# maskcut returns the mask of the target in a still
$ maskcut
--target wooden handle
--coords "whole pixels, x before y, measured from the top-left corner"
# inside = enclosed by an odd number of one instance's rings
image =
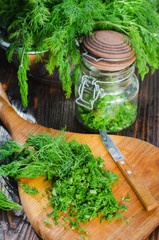
[[[0,82],[0,118],[9,132],[13,140],[16,141],[21,144],[24,144],[28,138],[28,134],[36,135],[42,133],[56,134],[59,131],[53,129],[44,127],[40,125],[30,122],[24,119],[20,116],[17,113],[13,108],[10,103],[4,90]]]
[[[131,167],[126,159],[122,159],[124,160],[117,161],[117,164],[119,168],[123,174],[125,178],[132,188],[133,190],[136,194],[143,205],[146,209],[148,211],[155,209],[158,205],[158,203],[153,197],[145,184],[141,178],[133,168]]]
[[[11,135],[13,137],[14,134],[16,133],[18,128],[20,129],[21,126],[23,126],[25,120],[18,115],[11,105],[5,92],[1,83],[0,84],[0,118]]]
[[[5,101],[5,102],[9,104],[7,105],[10,105],[11,107],[11,105],[5,92],[3,87],[1,83],[0,84],[0,97],[2,97]]]

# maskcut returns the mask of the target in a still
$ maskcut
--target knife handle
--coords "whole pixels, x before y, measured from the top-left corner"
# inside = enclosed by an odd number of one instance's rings
[[[127,160],[125,159],[124,159],[116,162],[118,166],[125,178],[132,188],[134,192],[135,192],[138,197],[140,201],[146,209],[148,211],[155,209],[158,205],[158,203],[153,197],[145,184],[141,178],[133,168],[129,164]]]

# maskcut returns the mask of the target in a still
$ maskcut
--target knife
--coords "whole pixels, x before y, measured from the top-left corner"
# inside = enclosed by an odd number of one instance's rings
[[[154,209],[158,206],[158,202],[154,199],[147,187],[140,176],[138,174],[132,167],[118,148],[109,136],[103,130],[99,130],[101,138],[103,143],[107,149],[109,153],[114,160],[117,165],[127,181],[130,185],[131,187],[138,197],[140,201],[143,205],[147,211],[153,210]]]

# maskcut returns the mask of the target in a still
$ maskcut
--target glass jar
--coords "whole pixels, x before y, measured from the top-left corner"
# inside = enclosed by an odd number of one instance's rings
[[[97,132],[101,129],[110,132],[117,132],[130,126],[135,121],[137,114],[139,83],[134,71],[134,65],[136,58],[135,54],[131,47],[131,40],[125,35],[116,31],[106,30],[102,30],[96,31],[90,36],[90,35],[85,36],[81,45],[81,64],[79,77],[75,85],[76,107],[76,117],[80,123],[92,132]]]
[[[97,132],[102,129],[108,132],[115,132],[119,131],[128,127],[135,121],[137,114],[138,97],[139,87],[139,83],[137,78],[134,72],[134,62],[129,66],[121,70],[117,71],[107,71],[99,69],[93,66],[83,57],[81,61],[81,70],[75,87],[76,105],[76,117],[81,124],[85,127],[92,132]]]

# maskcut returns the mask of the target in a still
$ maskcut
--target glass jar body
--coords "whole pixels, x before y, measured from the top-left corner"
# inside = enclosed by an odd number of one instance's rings
[[[75,85],[76,107],[76,117],[80,123],[90,131],[93,132],[97,132],[102,129],[108,132],[115,132],[119,131],[128,127],[135,121],[137,114],[138,97],[139,87],[139,83],[137,78],[134,72],[134,64],[122,70],[114,72],[107,72],[103,70],[97,69],[89,65],[87,65],[82,60],[80,73],[77,81]]]

